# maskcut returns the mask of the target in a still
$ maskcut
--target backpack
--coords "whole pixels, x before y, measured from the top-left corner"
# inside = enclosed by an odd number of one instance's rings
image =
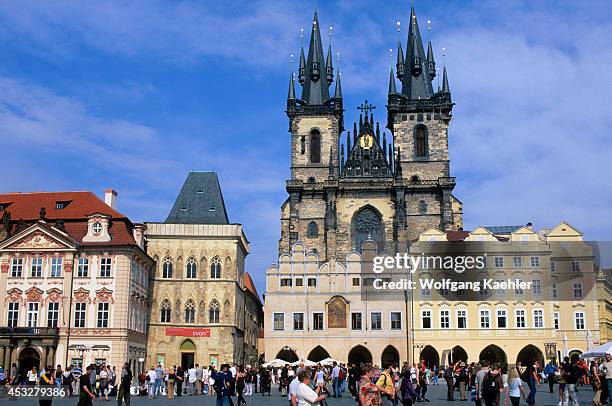
[[[341,368],[339,372],[339,378],[340,380],[344,380],[345,378],[346,373],[345,373],[344,369]]]
[[[487,373],[483,380],[482,385],[481,394],[482,392],[482,397],[486,400],[492,400],[496,398],[499,392],[499,386],[497,380],[491,373]]]
[[[218,395],[221,395],[226,388],[225,383],[225,377],[223,376],[219,376],[222,374],[217,374],[217,375],[214,380],[214,384],[213,387],[215,391]]]

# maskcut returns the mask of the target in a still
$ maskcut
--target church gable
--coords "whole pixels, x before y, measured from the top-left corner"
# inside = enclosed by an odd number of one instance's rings
[[[35,250],[76,250],[76,242],[71,239],[61,232],[45,223],[39,222],[24,230],[3,242],[0,246],[0,250],[30,251]]]
[[[384,148],[380,145],[380,133],[374,134],[373,125],[373,120],[368,121],[367,116],[366,119],[360,126],[359,135],[356,139],[355,143],[351,149],[347,151],[347,158],[342,169],[342,176],[346,178],[373,177],[393,177],[386,156],[386,142],[383,142]],[[351,145],[347,144],[347,150]]]

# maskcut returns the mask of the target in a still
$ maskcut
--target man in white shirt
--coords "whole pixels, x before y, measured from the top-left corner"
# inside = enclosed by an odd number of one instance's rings
[[[299,373],[294,376],[294,377],[292,381],[290,382],[288,392],[288,396],[289,406],[297,406],[297,392],[300,382],[298,378],[299,374]]]
[[[333,397],[336,398],[340,397],[340,390],[339,381],[340,369],[339,365],[335,362],[334,361],[331,375],[333,382]]]
[[[319,396],[315,391],[311,389],[310,384],[310,377],[307,371],[301,371],[298,375],[299,384],[297,390],[297,406],[318,406],[320,401],[326,399],[326,396],[324,395]]]
[[[197,378],[196,369],[193,365],[188,370],[188,377],[189,389],[190,395],[195,395],[196,393],[196,382]]]

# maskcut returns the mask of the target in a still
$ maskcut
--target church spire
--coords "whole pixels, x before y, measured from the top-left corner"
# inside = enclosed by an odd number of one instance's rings
[[[447,75],[446,67],[444,65],[443,72],[443,77],[442,88],[442,92],[449,93],[451,93],[450,92]]]
[[[295,100],[295,93],[294,76],[292,72],[290,75],[290,80],[288,94],[288,101]]]
[[[388,93],[391,94],[397,93],[394,75],[393,74],[393,70],[391,67],[390,71],[389,86]]]
[[[339,71],[336,76],[337,77],[336,82],[336,84],[334,98],[339,99],[340,99],[344,96],[342,96],[341,82],[341,76]]]
[[[328,48],[328,51],[326,61],[326,77],[329,84],[334,81],[333,80],[333,58],[332,54],[331,43]]]
[[[300,58],[298,75],[298,79],[300,84],[303,85],[305,81],[305,73],[306,65],[303,45],[301,48],[300,54]]]
[[[407,96],[409,100],[429,99],[433,93],[428,67],[426,63],[426,58],[422,40],[414,7],[411,7],[411,11],[408,36],[407,47],[406,64],[409,64],[410,72],[405,72],[403,80],[402,93]]]
[[[326,66],[324,57],[317,11],[314,15],[306,65],[304,75],[305,76],[302,95],[302,101],[308,105],[324,105],[329,99],[329,85],[326,71],[323,75],[322,69]],[[331,63],[331,59],[328,61]]]
[[[431,41],[428,42],[427,61],[427,65],[429,73],[430,80],[434,79],[436,75],[435,63],[432,46]]]
[[[401,81],[402,81],[404,76],[404,72],[405,60],[403,51],[402,46],[400,41],[398,41],[398,46],[397,61],[396,65],[397,73],[397,78]]]

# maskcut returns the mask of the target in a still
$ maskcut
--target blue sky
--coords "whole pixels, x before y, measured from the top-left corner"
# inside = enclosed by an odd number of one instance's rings
[[[286,197],[284,182],[289,175],[289,136],[284,112],[291,53],[298,53],[301,27],[309,34],[314,1],[106,1],[86,2],[61,0],[50,2],[21,0],[0,2],[0,127],[2,159],[0,191],[91,190],[101,195],[105,187],[119,190],[118,207],[135,221],[164,221],[189,169],[218,171],[231,221],[243,223],[253,249],[246,266],[264,292],[264,270],[277,256],[280,205]],[[440,67],[445,46],[450,85],[456,105],[450,131],[451,172],[457,177],[456,196],[463,201],[466,226],[533,223],[538,228],[549,227],[565,219],[593,239],[610,239],[612,194],[610,162],[612,155],[611,125],[612,7],[609,1],[503,1],[415,0],[421,30],[432,20],[431,37]],[[388,50],[398,42],[395,21],[408,22],[409,0],[318,0],[320,25],[334,28],[334,52],[340,52],[347,123],[357,116],[356,106],[366,98],[377,106],[375,119],[384,123],[389,61]]]

